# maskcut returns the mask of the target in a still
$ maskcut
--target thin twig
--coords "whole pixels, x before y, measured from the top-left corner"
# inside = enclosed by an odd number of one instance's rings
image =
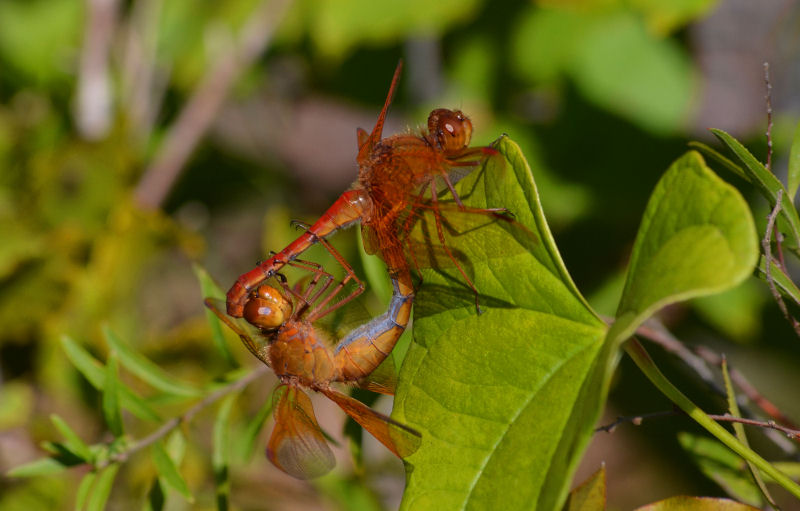
[[[82,137],[91,140],[98,140],[106,135],[111,124],[112,112],[112,97],[109,67],[109,55],[116,22],[116,15],[118,8],[118,0],[86,0],[87,18],[78,74],[74,115],[77,128]]]
[[[707,414],[710,418],[719,422],[723,422],[740,423],[746,425],[754,426],[777,431],[783,434],[787,437],[793,440],[800,441],[800,430],[790,428],[782,426],[771,420],[767,421],[762,421],[737,417],[731,415],[726,413],[722,415]],[[610,433],[614,431],[618,425],[625,423],[630,423],[638,426],[646,419],[678,416],[679,415],[685,415],[681,410],[666,410],[663,411],[631,416],[619,416],[613,422],[595,429],[595,432],[605,431]]]
[[[689,368],[693,370],[710,389],[717,394],[724,397],[726,393],[715,377],[708,365],[719,367],[721,363],[721,357],[705,347],[695,347],[694,353],[685,344],[675,337],[655,319],[651,319],[637,329],[637,334],[658,344],[665,350],[682,360]],[[731,377],[736,384],[742,388],[746,396],[770,417],[777,420],[790,427],[794,427],[793,423],[770,402],[759,393],[739,371],[731,370]],[[785,437],[772,431],[765,431],[766,436],[787,455],[795,455],[798,447],[787,441]],[[756,416],[745,401],[737,399],[741,412],[746,416]]]
[[[146,171],[135,192],[135,199],[140,206],[147,209],[159,207],[163,203],[185,164],[222,105],[236,79],[265,51],[290,0],[263,0],[243,28],[237,44],[220,55],[187,102],[169,130],[164,143],[151,165]]]
[[[123,451],[115,453],[102,463],[97,464],[94,468],[99,469],[113,463],[120,463],[125,461],[133,454],[160,440],[182,424],[191,422],[198,413],[224,396],[242,389],[271,370],[266,366],[260,366],[243,377],[211,393],[178,417],[173,417],[152,433],[131,444]]]
[[[765,265],[765,279],[776,302],[786,320],[791,324],[797,336],[800,337],[800,321],[791,316],[785,303],[771,275],[771,266],[773,261],[771,243],[772,232],[776,222],[776,219],[781,207],[781,202],[783,195],[783,189],[778,189],[776,196],[776,203],[768,218],[768,222],[762,242],[762,248],[764,255]]]
[[[769,63],[765,61],[763,65],[764,69],[764,76],[766,88],[766,94],[765,98],[766,102],[767,124],[766,136],[767,146],[767,158],[766,167],[768,171],[771,171],[771,167],[773,148],[771,133],[773,125],[773,120],[772,116],[773,112],[771,98],[772,86],[769,73]]]

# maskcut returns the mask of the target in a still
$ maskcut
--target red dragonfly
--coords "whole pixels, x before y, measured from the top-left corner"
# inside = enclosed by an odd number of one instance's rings
[[[353,331],[332,349],[311,323],[345,304],[364,289],[361,285],[347,297],[330,305],[351,278],[358,282],[352,270],[336,251],[322,240],[337,260],[343,264],[348,275],[325,295],[334,278],[317,264],[298,260],[284,263],[311,271],[313,277],[306,286],[289,287],[281,274],[276,274],[280,288],[264,283],[248,294],[243,309],[245,319],[235,319],[224,313],[224,304],[219,300],[207,298],[204,303],[240,337],[247,348],[258,358],[273,369],[281,382],[273,397],[275,425],[267,446],[267,457],[277,467],[290,475],[302,479],[318,477],[328,472],[335,464],[334,457],[316,420],[311,402],[302,388],[307,388],[324,394],[398,457],[405,457],[415,452],[422,440],[418,432],[384,415],[374,411],[362,403],[332,388],[333,382],[352,383],[373,391],[388,394],[394,394],[393,371],[383,372],[375,369],[385,360],[408,323],[413,296],[409,288],[394,280],[394,292],[388,312]]]
[[[361,221],[366,252],[379,254],[388,266],[390,276],[411,287],[409,258],[418,267],[431,264],[422,251],[418,257],[407,235],[424,212],[432,213],[438,243],[474,294],[476,307],[479,311],[477,290],[446,242],[442,219],[447,216],[440,203],[438,186],[449,190],[457,207],[449,210],[481,214],[493,220],[512,221],[503,214],[506,209],[478,209],[465,207],[453,186],[454,171],[475,168],[487,157],[498,153],[491,147],[469,147],[472,130],[471,120],[458,110],[436,109],[428,116],[428,134],[401,134],[382,139],[382,131],[389,105],[396,90],[403,63],[397,66],[386,100],[371,134],[361,129],[357,130],[359,150],[357,157],[359,176],[353,187],[342,194],[318,220],[292,243],[250,271],[240,276],[227,293],[227,313],[234,317],[241,317],[252,290],[315,243],[339,230]]]

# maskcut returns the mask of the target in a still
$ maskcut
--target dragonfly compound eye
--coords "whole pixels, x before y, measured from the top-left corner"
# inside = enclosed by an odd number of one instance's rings
[[[428,128],[430,133],[434,138],[438,147],[447,153],[457,152],[466,148],[470,143],[472,128],[472,123],[461,111],[444,109],[436,109],[431,112],[428,119]]]
[[[263,330],[275,330],[284,324],[289,318],[292,311],[291,302],[282,295],[279,290],[267,285],[258,288],[254,294],[249,298],[244,307],[243,316],[246,321],[255,326]]]

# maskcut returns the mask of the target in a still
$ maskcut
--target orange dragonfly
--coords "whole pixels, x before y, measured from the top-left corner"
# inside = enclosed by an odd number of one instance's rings
[[[410,258],[418,268],[422,265],[433,266],[421,250],[417,256],[408,234],[423,213],[432,213],[439,245],[474,294],[476,307],[480,313],[477,289],[446,242],[442,218],[448,215],[440,204],[440,190],[448,189],[456,205],[451,210],[488,216],[490,220],[513,221],[503,214],[506,209],[479,209],[465,207],[452,184],[460,170],[471,170],[498,152],[490,147],[469,147],[473,123],[459,110],[435,109],[429,115],[426,134],[401,134],[382,139],[382,131],[389,106],[396,90],[402,67],[401,61],[397,67],[384,105],[371,133],[358,129],[358,179],[352,188],[343,193],[323,215],[297,239],[252,270],[240,276],[227,293],[227,313],[233,317],[241,317],[252,290],[313,244],[339,230],[361,221],[366,251],[371,254],[378,253],[387,265],[390,275],[403,285],[412,288]]]
[[[422,437],[418,432],[371,409],[359,401],[332,388],[333,382],[352,383],[373,391],[392,395],[394,391],[394,372],[376,370],[389,354],[409,321],[412,298],[395,279],[393,296],[387,312],[353,331],[332,349],[312,323],[342,306],[363,290],[362,285],[342,300],[332,303],[350,279],[358,280],[346,262],[323,240],[326,246],[346,270],[347,276],[328,292],[333,277],[317,264],[298,260],[284,263],[311,271],[313,277],[306,286],[289,287],[281,274],[275,274],[281,287],[263,284],[249,294],[243,308],[244,319],[235,319],[225,313],[223,301],[207,298],[204,303],[240,337],[247,348],[264,363],[271,367],[281,382],[273,395],[275,424],[267,448],[267,457],[278,468],[296,478],[307,479],[320,476],[331,470],[335,463],[333,455],[316,420],[311,402],[302,388],[307,388],[324,394],[392,452],[402,458],[412,454],[419,446]]]

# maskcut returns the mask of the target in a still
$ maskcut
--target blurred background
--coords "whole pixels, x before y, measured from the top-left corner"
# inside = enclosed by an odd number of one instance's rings
[[[713,143],[706,129],[713,126],[734,134],[765,162],[767,117],[763,62],[770,62],[775,173],[785,180],[788,151],[800,111],[800,4],[791,0],[571,0],[444,0],[440,1],[302,0],[1,0],[0,5],[0,473],[43,455],[39,443],[58,436],[48,417],[58,412],[89,442],[104,440],[98,395],[67,362],[58,341],[67,333],[102,359],[106,355],[100,327],[108,324],[122,339],[183,380],[200,384],[217,378],[229,368],[213,349],[192,264],[202,264],[225,288],[270,250],[278,250],[296,236],[289,219],[312,221],[355,179],[356,127],[372,129],[399,58],[406,65],[384,133],[419,129],[432,107],[460,108],[474,120],[476,144],[487,144],[505,132],[521,146],[533,170],[550,226],[574,280],[601,313],[612,313],[641,214],[655,182],[692,139]],[[752,383],[790,416],[800,417],[798,340],[761,282],[753,278],[732,292],[671,309],[662,318],[682,341],[725,353]],[[676,494],[723,495],[721,487],[705,477],[679,445],[677,432],[696,431],[687,419],[671,418],[597,435],[577,479],[607,463],[610,509],[627,509]],[[232,505],[238,509],[396,509],[403,487],[402,466],[377,449],[366,468],[349,464],[345,442],[335,473],[319,481],[302,484],[277,471],[261,456],[233,468]],[[0,510],[71,509],[77,482],[85,472],[79,468],[52,478],[0,479]],[[167,501],[171,509],[214,509],[209,448],[213,416],[209,411],[191,424],[182,471],[198,500],[190,505],[174,494]],[[664,410],[670,406],[624,359],[609,402],[608,417]],[[140,508],[153,472],[147,459],[133,459],[123,470],[111,496],[111,509]],[[725,410],[680,362],[654,348],[654,353],[675,381],[713,413]],[[242,421],[256,412],[275,384],[261,382],[235,410]],[[750,199],[762,233],[767,211],[763,202],[735,176],[720,172]],[[359,262],[355,229],[332,239],[348,260]],[[338,436],[343,414],[319,401],[320,422]],[[256,363],[238,344],[230,348],[243,366]],[[128,433],[141,437],[153,427],[139,424]],[[781,456],[765,446],[767,459]]]

